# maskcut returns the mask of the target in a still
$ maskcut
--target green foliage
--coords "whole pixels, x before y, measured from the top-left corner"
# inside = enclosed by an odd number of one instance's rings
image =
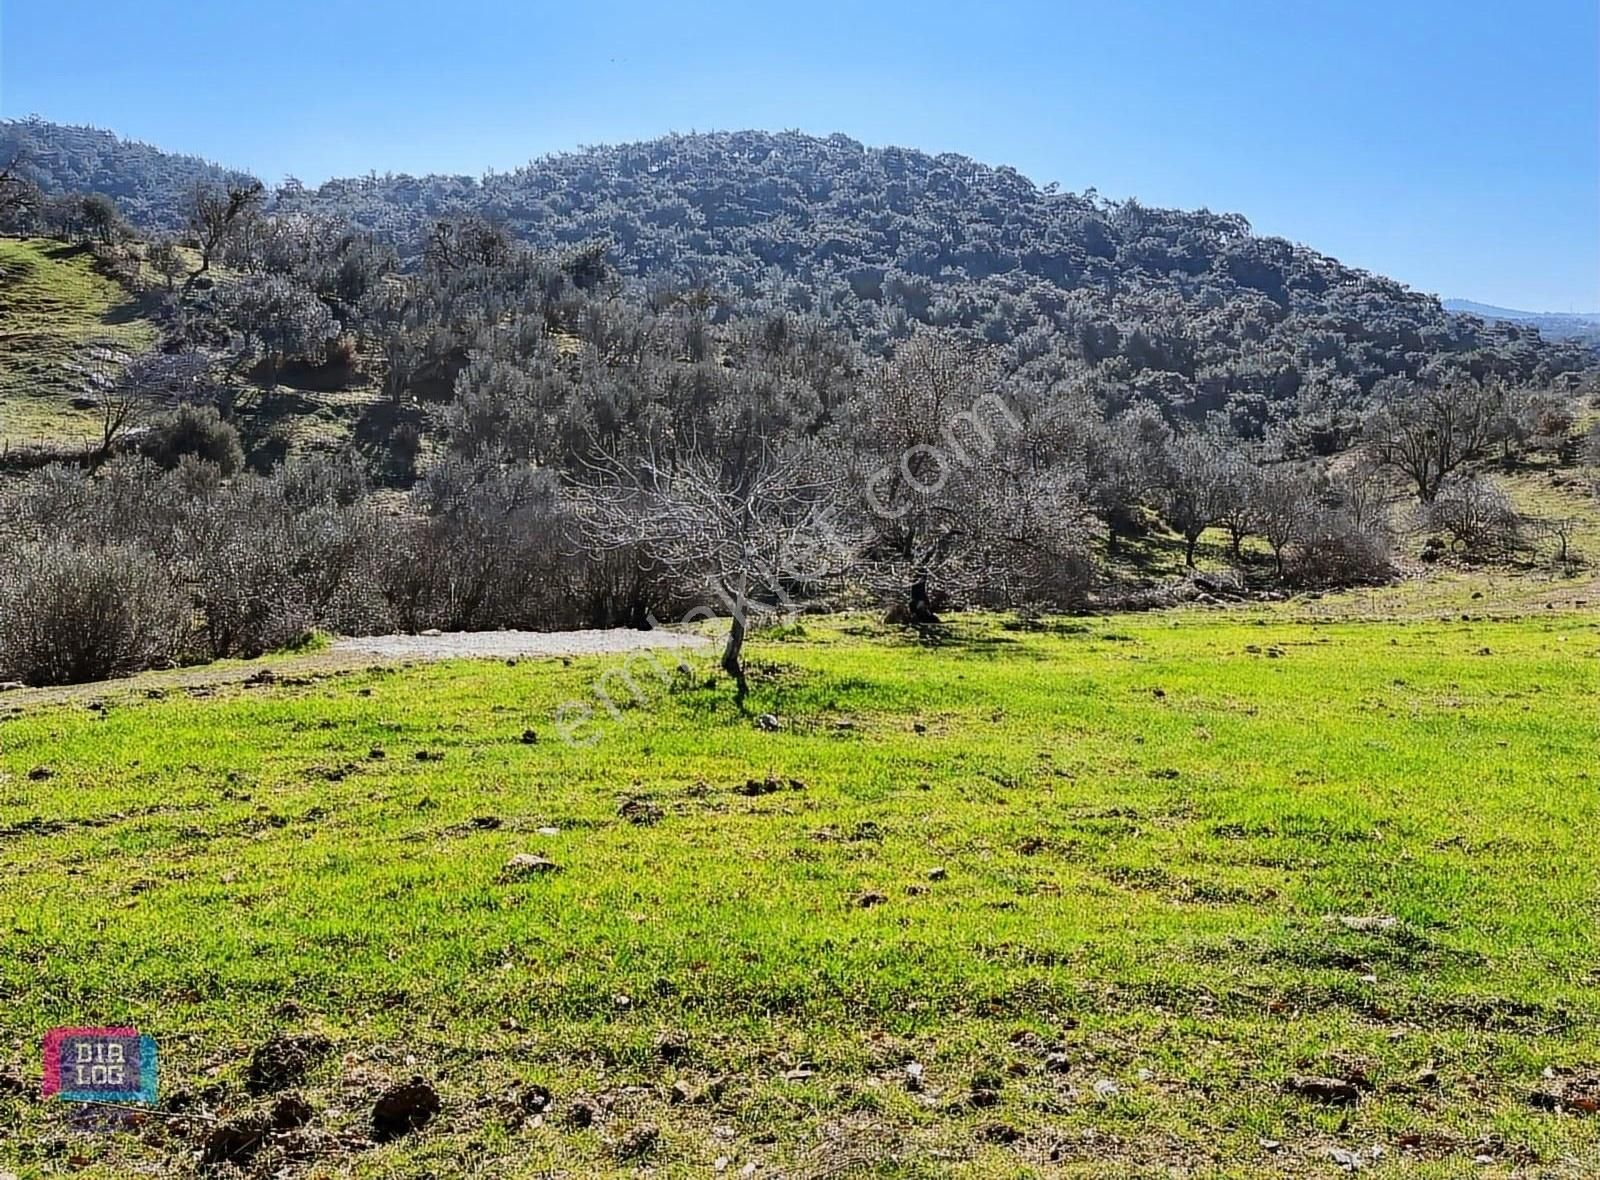
[[[215,465],[225,476],[233,474],[243,466],[243,454],[237,429],[223,420],[215,407],[185,405],[155,424],[139,440],[139,450],[159,466],[169,470],[178,466],[183,459],[190,457]]]

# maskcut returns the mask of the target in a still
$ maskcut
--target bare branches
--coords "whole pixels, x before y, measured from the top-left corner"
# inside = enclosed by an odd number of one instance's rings
[[[1367,419],[1365,432],[1368,449],[1377,461],[1398,471],[1414,484],[1419,499],[1425,504],[1433,502],[1447,478],[1465,462],[1479,455],[1492,439],[1499,408],[1492,391],[1476,383],[1455,383],[1434,387],[1398,380],[1380,383],[1381,404]]]

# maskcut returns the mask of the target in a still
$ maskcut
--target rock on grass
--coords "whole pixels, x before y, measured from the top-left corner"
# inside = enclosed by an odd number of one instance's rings
[[[534,854],[526,853],[519,853],[513,855],[506,863],[500,875],[501,881],[507,883],[522,881],[560,871],[561,867],[555,862]]]

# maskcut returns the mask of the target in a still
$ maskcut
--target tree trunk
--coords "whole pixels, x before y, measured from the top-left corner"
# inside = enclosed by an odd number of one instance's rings
[[[734,611],[728,636],[720,666],[736,683],[735,701],[742,708],[748,692],[747,678],[742,663],[742,652],[746,631],[744,604],[741,598]]]
[[[1195,565],[1195,552],[1198,539],[1198,535],[1190,535],[1185,537],[1186,543],[1185,558],[1186,566],[1193,569]]]

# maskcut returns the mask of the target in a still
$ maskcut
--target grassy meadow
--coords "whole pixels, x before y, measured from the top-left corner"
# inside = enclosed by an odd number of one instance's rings
[[[707,654],[662,685],[635,659],[640,698],[584,730],[590,746],[563,743],[553,718],[564,701],[589,699],[609,660],[488,662],[328,671],[259,683],[84,696],[15,710],[0,734],[0,1173],[102,1176],[963,1176],[1590,1176],[1600,1174],[1600,1115],[1549,1097],[1600,1085],[1600,618],[1590,611],[1393,623],[1313,619],[1265,609],[1044,622],[962,616],[938,645],[850,616],[758,636],[752,715],[737,713]],[[124,1023],[157,1038],[167,1103],[195,1119],[144,1119],[130,1134],[86,1135],[37,1095],[39,1041],[50,1026]],[[301,1036],[302,1125],[263,1136],[234,1163],[196,1162],[214,1128],[283,1101],[246,1084],[261,1045]],[[443,1106],[427,1127],[378,1146],[367,1142],[375,1096],[416,1074],[436,1086]],[[544,857],[547,871],[508,872],[514,854]]]
[[[0,239],[0,446],[40,445],[79,446],[98,437],[101,425],[95,412],[72,408],[72,396],[82,390],[81,369],[98,349],[134,354],[153,347],[158,334],[134,296],[97,268],[91,249],[42,239]]]

